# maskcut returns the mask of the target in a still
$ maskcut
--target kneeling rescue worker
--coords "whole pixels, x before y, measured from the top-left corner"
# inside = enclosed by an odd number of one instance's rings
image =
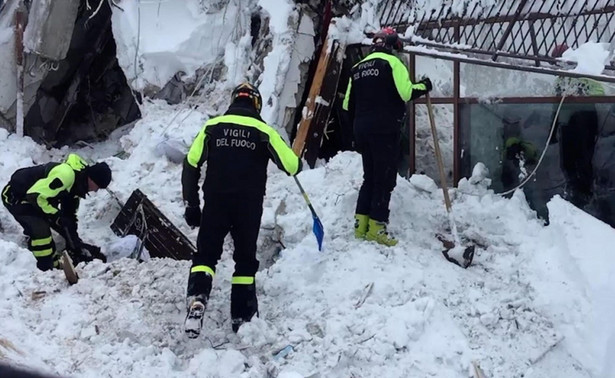
[[[256,245],[259,232],[266,186],[268,161],[273,160],[278,167],[289,175],[296,175],[301,169],[301,161],[275,130],[261,119],[262,98],[257,88],[245,82],[232,91],[232,103],[225,114],[208,120],[196,137],[184,161],[182,176],[183,198],[186,204],[185,217],[187,224],[192,227],[199,227],[197,249],[190,272],[187,291],[188,312],[185,324],[185,331],[188,337],[195,338],[200,334],[204,313],[210,294],[217,263],[222,253],[225,236],[230,232],[234,245],[233,258],[235,262],[235,270],[232,278],[231,299],[231,312],[232,328],[235,333],[244,322],[249,322],[254,315],[259,315],[255,286],[255,277],[259,264],[256,258]],[[207,160],[207,165],[203,188],[204,205],[201,213],[198,189],[201,167]]]
[[[13,173],[9,182],[2,190],[2,203],[23,228],[28,241],[28,248],[35,256],[38,268],[43,271],[59,267],[60,254],[56,248],[51,232],[51,227],[66,239],[66,248],[75,264],[81,261],[90,261],[95,258],[107,261],[99,247],[84,243],[79,236],[77,230],[77,212],[80,201],[86,194],[108,186],[112,175],[109,167],[104,161],[89,166],[82,158],[75,154],[69,154],[65,162],[55,162],[19,169]]]

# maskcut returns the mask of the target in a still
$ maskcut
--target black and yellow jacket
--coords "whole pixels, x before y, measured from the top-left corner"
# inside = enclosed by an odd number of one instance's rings
[[[16,203],[25,201],[40,209],[42,213],[51,217],[69,216],[76,217],[76,212],[79,205],[79,198],[84,198],[87,193],[87,177],[83,171],[87,164],[82,158],[75,154],[70,154],[65,162],[60,163],[54,162],[20,169],[13,173],[7,188],[11,195],[12,202]]]
[[[2,194],[5,204],[12,205],[23,203],[30,203],[37,211],[31,215],[48,218],[52,226],[65,237],[70,245],[76,246],[81,242],[77,232],[77,214],[80,198],[84,198],[88,191],[87,177],[83,170],[87,165],[83,159],[75,154],[70,154],[65,162],[59,163],[54,162],[20,169],[13,173],[8,184],[4,189]]]
[[[414,84],[410,79],[408,70],[401,60],[383,48],[374,48],[373,52],[353,66],[342,109],[349,111],[354,119],[355,130],[366,128],[368,132],[379,133],[400,131],[400,122],[403,118],[406,110],[405,103],[426,93],[426,87],[422,83]]]
[[[234,102],[224,115],[209,119],[196,137],[184,161],[182,176],[183,199],[191,206],[199,206],[198,184],[200,177],[201,166],[207,161],[206,176],[203,185],[204,195],[222,193],[248,193],[256,195],[264,195],[267,177],[267,167],[269,159],[273,160],[280,169],[291,175],[297,174],[301,169],[301,161],[276,131],[264,122],[250,106],[244,106],[239,102]]]

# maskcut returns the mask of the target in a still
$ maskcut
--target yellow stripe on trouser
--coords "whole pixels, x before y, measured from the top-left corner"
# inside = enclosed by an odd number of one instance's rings
[[[50,235],[49,237],[40,239],[35,239],[31,241],[31,245],[32,247],[39,246],[43,246],[47,244],[51,244],[52,242],[52,238]]]
[[[32,252],[35,257],[44,257],[52,255],[54,251],[53,248],[48,248],[48,249],[33,251]]]
[[[213,269],[208,266],[202,265],[192,266],[190,273],[202,272],[207,273],[213,277],[215,274]]]
[[[32,252],[35,257],[44,257],[52,255],[54,252],[53,241],[52,236],[39,239],[32,239],[30,242],[30,248]]]
[[[232,280],[232,284],[247,285],[253,284],[255,279],[253,278],[255,277],[245,276],[233,276]]]

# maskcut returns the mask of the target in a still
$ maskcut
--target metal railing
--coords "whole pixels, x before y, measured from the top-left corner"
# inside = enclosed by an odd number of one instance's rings
[[[561,62],[554,53],[557,45],[575,48],[589,41],[608,43],[612,52],[615,45],[615,0],[498,0],[490,6],[482,6],[480,1],[443,1],[436,7],[428,7],[435,2],[424,0],[383,0],[377,8],[382,26],[394,26],[400,33],[412,28],[411,42],[420,45],[424,45],[447,51],[464,51],[485,60],[537,66]],[[604,69],[614,71],[614,64],[610,62]],[[611,75],[615,73],[604,72]]]

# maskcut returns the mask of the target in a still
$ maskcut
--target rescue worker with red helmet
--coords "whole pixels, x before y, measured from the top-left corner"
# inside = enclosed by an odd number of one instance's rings
[[[355,216],[355,238],[373,241],[388,246],[394,246],[398,242],[386,232],[389,219],[389,203],[392,192],[396,184],[397,164],[401,151],[400,141],[402,124],[406,109],[406,103],[423,95],[432,89],[431,81],[427,78],[412,84],[407,68],[400,59],[394,55],[393,50],[401,51],[402,44],[395,30],[387,27],[374,35],[370,54],[353,66],[342,109],[349,111],[353,120],[355,147],[361,153],[364,175],[357,202]]]
[[[258,309],[255,284],[255,277],[259,264],[256,258],[257,240],[259,232],[266,186],[268,161],[272,160],[283,171],[290,175],[295,175],[302,169],[301,161],[274,128],[265,123],[260,116],[262,101],[259,91],[252,84],[244,83],[233,89],[231,104],[225,114],[208,120],[196,137],[184,161],[182,176],[183,198],[186,204],[185,219],[190,227],[200,227],[197,242],[197,248],[190,271],[187,292],[188,312],[185,323],[185,331],[188,337],[195,338],[200,334],[204,313],[212,287],[212,281],[216,271],[216,265],[222,254],[225,236],[230,232],[234,245],[233,257],[235,264],[231,292],[231,317],[233,331],[237,332],[241,324],[249,322],[254,315],[258,315]],[[202,186],[204,203],[201,211],[198,189],[201,167],[207,161],[205,180]]]

